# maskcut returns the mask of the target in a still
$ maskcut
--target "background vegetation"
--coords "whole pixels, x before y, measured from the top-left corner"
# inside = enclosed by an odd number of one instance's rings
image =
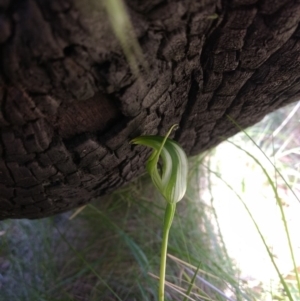
[[[299,261],[300,242],[298,233],[299,225],[299,153],[299,104],[283,109],[267,117],[259,124],[222,143],[215,149],[190,159],[189,185],[185,199],[178,203],[178,209],[171,229],[167,267],[167,300],[300,300],[295,267],[292,257]],[[156,192],[148,178],[145,176],[107,197],[96,200],[70,220],[71,212],[40,220],[11,220],[0,222],[0,300],[56,300],[157,300],[157,293],[162,222],[165,203]],[[280,207],[284,211],[293,249],[291,254],[287,238],[287,229],[283,225]],[[271,261],[271,254],[289,291],[284,291],[282,283]],[[258,227],[254,225],[245,207],[246,205]],[[258,233],[261,232],[268,248],[269,254]],[[264,153],[270,159],[271,163],[265,158]]]

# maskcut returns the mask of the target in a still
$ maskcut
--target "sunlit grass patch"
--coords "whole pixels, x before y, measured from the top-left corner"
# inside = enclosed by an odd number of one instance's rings
[[[293,277],[293,287],[288,279],[289,272],[297,270],[300,258],[299,219],[300,210],[299,195],[299,114],[299,104],[292,108],[285,108],[275,114],[282,115],[280,124],[276,118],[270,115],[260,124],[247,130],[247,135],[241,133],[218,146],[213,154],[206,158],[206,165],[212,188],[206,198],[213,198],[224,240],[230,254],[236,261],[241,270],[241,277],[257,290],[262,292],[260,300],[272,300],[279,297],[283,300],[299,300],[299,284],[295,271]],[[260,232],[268,247],[268,252],[262,242]],[[249,211],[259,228],[257,230],[250,216]],[[275,270],[274,263],[279,270]],[[282,291],[285,285],[285,292]]]

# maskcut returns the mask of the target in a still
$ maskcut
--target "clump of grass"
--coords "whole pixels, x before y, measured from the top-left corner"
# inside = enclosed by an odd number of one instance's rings
[[[1,297],[5,300],[139,300],[157,300],[158,281],[150,275],[156,275],[160,264],[161,220],[165,207],[165,201],[158,193],[154,192],[148,177],[144,177],[106,198],[95,202],[93,206],[88,206],[72,220],[68,220],[70,213],[57,217],[35,221],[4,221],[8,251],[14,246],[14,241],[10,241],[12,235],[9,229],[17,228],[18,234],[23,237],[32,253],[31,263],[22,251],[25,248],[20,246],[18,254],[9,259],[10,264],[23,265],[22,269],[12,269],[3,276],[11,283],[10,287],[3,286]],[[216,300],[224,299],[213,287],[221,291],[230,290],[233,296],[236,292],[244,295],[244,289],[239,282],[234,279],[233,264],[226,259],[223,246],[219,246],[220,237],[215,234],[215,228],[211,220],[213,208],[199,200],[197,180],[191,180],[184,203],[178,205],[170,235],[168,248],[171,255],[186,263],[184,265],[176,259],[169,259],[166,271],[166,284],[165,300],[183,300],[184,296],[178,292],[178,289],[195,301],[201,295]],[[38,276],[44,284],[28,281],[33,275]],[[192,168],[189,177],[195,176],[196,171]],[[197,274],[191,266],[199,267]],[[210,283],[212,287],[202,281],[199,277]],[[30,276],[23,278],[25,271]],[[45,237],[46,241],[42,242],[41,237]],[[48,272],[42,274],[43,269]]]
[[[67,249],[61,243],[60,237],[53,226],[63,224],[65,219],[64,214],[51,218],[33,221],[25,220],[11,220],[1,222],[0,228],[2,233],[0,240],[0,284],[1,290],[0,301],[15,300],[23,301],[28,300],[47,300],[51,294],[49,290],[56,285],[56,281],[62,276],[58,267],[63,263],[66,263],[68,259],[66,255]],[[76,239],[72,230],[66,224],[64,227],[70,238],[74,236],[74,242],[76,245]],[[65,300],[72,300],[62,293],[61,296]]]
[[[292,125],[286,127],[286,134],[283,130],[291,116],[297,112],[299,104],[293,109],[287,108],[278,113],[286,112],[282,124],[275,123],[271,116],[266,118],[262,124],[245,131],[221,145],[218,156],[222,161],[216,162],[215,154],[206,158],[209,177],[216,183],[216,178],[222,181],[233,193],[244,207],[260,238],[269,260],[277,274],[265,279],[268,283],[264,282],[257,287],[262,293],[259,300],[267,300],[279,297],[283,300],[298,300],[300,289],[297,263],[296,259],[300,254],[295,253],[295,244],[299,242],[291,232],[289,219],[286,215],[291,216],[290,210],[287,206],[292,206],[293,210],[299,210],[299,202],[296,191],[299,187],[299,177],[293,165],[286,165],[287,157],[282,156],[283,152],[287,156],[295,156],[299,147],[290,137],[296,135]],[[293,272],[293,287],[287,280],[286,269],[283,265],[282,257],[276,259],[271,242],[270,231],[266,234],[267,227],[263,220],[273,222],[273,232],[277,231],[274,240],[283,239],[280,243],[287,249],[286,255],[289,259]],[[218,184],[219,190],[212,189],[215,198],[221,198],[228,207],[233,205],[233,196],[227,193]],[[258,197],[261,198],[261,217],[258,217],[258,212],[253,211]],[[236,203],[232,209],[232,214],[239,218],[242,213]],[[231,167],[230,172],[226,177],[226,166],[227,161]],[[262,248],[251,241],[250,249]],[[248,166],[247,175],[243,175],[247,169],[241,169],[240,166]],[[242,152],[246,155],[241,160],[238,152]],[[265,274],[264,268],[261,264],[260,273]],[[256,263],[250,256],[247,261],[253,261],[253,266]],[[271,216],[278,216],[276,222]],[[246,224],[248,220],[243,220],[242,224]],[[263,248],[260,256],[264,256]],[[275,253],[279,247],[275,246]],[[273,282],[272,288],[269,282]],[[229,147],[229,143],[234,147]],[[286,149],[290,145],[290,150]],[[227,157],[222,156],[222,152]],[[261,190],[261,194],[257,193]]]

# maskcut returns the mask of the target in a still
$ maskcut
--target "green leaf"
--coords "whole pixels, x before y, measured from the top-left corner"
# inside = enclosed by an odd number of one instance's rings
[[[153,148],[153,152],[149,158],[146,167],[151,177],[154,184],[169,204],[170,203],[176,203],[182,199],[186,191],[187,183],[188,164],[187,157],[183,149],[174,140],[167,138],[176,125],[169,130],[169,131],[165,137],[157,136],[141,136],[136,138],[131,141],[132,143],[147,146]],[[162,160],[162,171],[160,172],[158,168],[158,163],[160,155]]]

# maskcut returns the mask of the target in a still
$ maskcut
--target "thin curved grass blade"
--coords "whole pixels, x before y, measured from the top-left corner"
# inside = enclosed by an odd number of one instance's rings
[[[137,39],[134,28],[132,24],[125,4],[123,0],[102,0],[107,12],[113,30],[122,48],[126,58],[134,75],[137,76],[139,75],[139,63],[147,70],[148,68],[147,64],[144,59],[142,50]]]

